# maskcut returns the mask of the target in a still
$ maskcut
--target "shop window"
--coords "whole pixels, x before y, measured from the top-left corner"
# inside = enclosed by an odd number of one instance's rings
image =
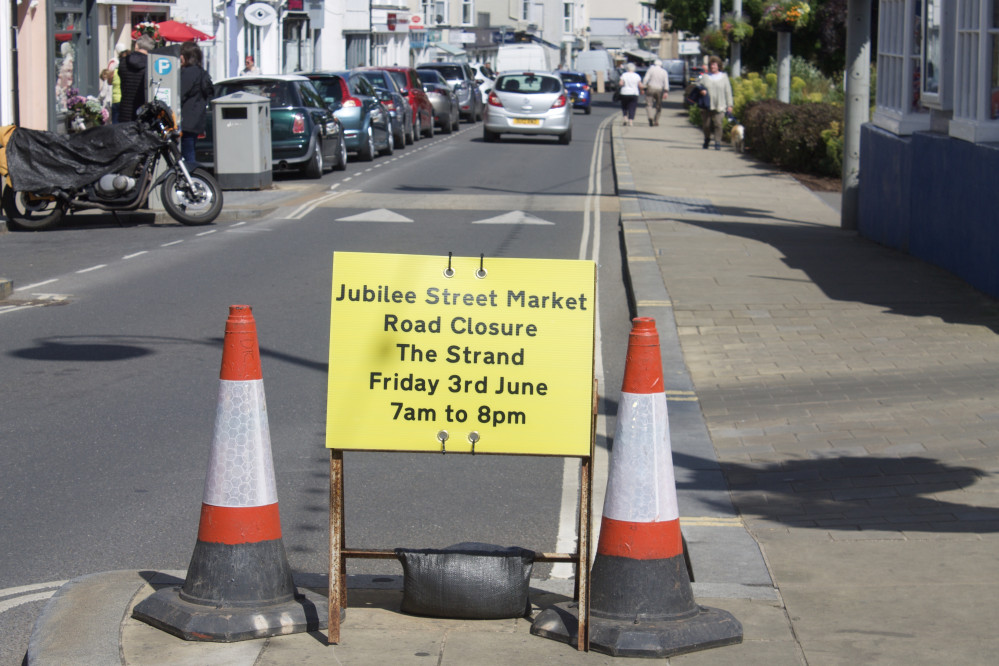
[[[999,60],[999,0],[957,0],[955,22],[955,82],[953,114],[949,129],[951,136],[974,142],[999,141]]]
[[[875,125],[899,135],[904,135],[929,128],[929,114],[922,104],[923,92],[923,25],[921,20],[924,9],[924,0],[881,0],[879,11],[878,34],[876,105],[872,120]]]
[[[461,25],[473,25],[475,15],[474,6],[474,0],[462,0],[461,5]]]

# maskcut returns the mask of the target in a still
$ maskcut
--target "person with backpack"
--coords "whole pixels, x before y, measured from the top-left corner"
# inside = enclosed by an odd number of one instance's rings
[[[203,56],[200,47],[193,41],[183,42],[180,50],[181,70],[181,151],[189,170],[196,168],[195,145],[197,137],[205,132],[208,104],[214,95],[214,87],[211,77],[201,66]]]
[[[149,52],[157,47],[154,39],[148,35],[142,34],[135,41],[135,49],[119,62],[118,70],[120,75],[121,98],[119,106],[119,122],[125,122],[135,121],[138,109],[147,102],[147,62]]]

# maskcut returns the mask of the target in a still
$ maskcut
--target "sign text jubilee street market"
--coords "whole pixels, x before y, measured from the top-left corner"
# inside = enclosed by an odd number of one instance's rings
[[[341,313],[352,313],[343,320],[362,326],[361,340],[350,343],[363,349],[352,364],[341,360],[347,356],[337,356],[336,331],[331,325],[330,410],[340,407],[332,401],[335,383],[350,384],[350,396],[366,407],[360,411],[391,423],[388,432],[423,424],[436,428],[426,440],[432,442],[440,428],[465,428],[482,436],[482,447],[499,439],[490,435],[513,427],[520,437],[539,427],[575,393],[577,385],[560,372],[561,341],[572,319],[588,338],[585,378],[592,382],[592,277],[585,290],[555,283],[555,289],[529,289],[501,280],[494,268],[486,280],[442,280],[439,267],[428,285],[406,278],[407,288],[393,288],[399,280],[357,280],[357,272],[342,273],[352,279],[340,280],[335,260],[331,322]],[[493,267],[508,261],[512,267],[544,261],[507,259],[493,261]],[[553,284],[559,280],[521,280],[521,284]],[[350,379],[333,374],[341,367],[348,372]],[[412,260],[437,258],[394,255]],[[585,409],[587,392],[579,393]],[[510,271],[511,275],[528,276],[520,271]]]

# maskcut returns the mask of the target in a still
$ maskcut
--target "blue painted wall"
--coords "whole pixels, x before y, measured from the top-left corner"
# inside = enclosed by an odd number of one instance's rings
[[[861,143],[859,232],[864,236],[882,244],[905,251],[930,263],[943,267],[989,295],[999,297],[999,144],[974,144],[941,134],[924,132],[901,138],[867,123],[862,130]]]

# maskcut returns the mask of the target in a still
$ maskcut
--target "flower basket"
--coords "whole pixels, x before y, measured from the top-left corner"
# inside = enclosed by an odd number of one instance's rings
[[[708,53],[721,56],[726,54],[729,48],[729,40],[724,31],[718,28],[710,27],[700,36],[700,43],[702,50]]]
[[[67,92],[68,96],[66,105],[67,109],[66,122],[68,132],[73,133],[80,132],[107,123],[110,116],[108,111],[96,97],[90,96],[84,97],[80,95],[78,89],[70,88]]]
[[[147,35],[154,39],[157,48],[160,47],[165,46],[166,42],[161,36],[159,32],[159,27],[157,23],[151,22],[142,22],[135,25],[131,34],[133,40],[137,39],[142,35]]]
[[[780,32],[790,32],[804,27],[810,19],[811,11],[809,3],[804,0],[775,0],[765,5],[760,23],[760,27]]]
[[[754,34],[754,29],[752,25],[741,16],[737,17],[731,15],[727,15],[722,18],[720,29],[731,42],[738,43],[747,41]]]

